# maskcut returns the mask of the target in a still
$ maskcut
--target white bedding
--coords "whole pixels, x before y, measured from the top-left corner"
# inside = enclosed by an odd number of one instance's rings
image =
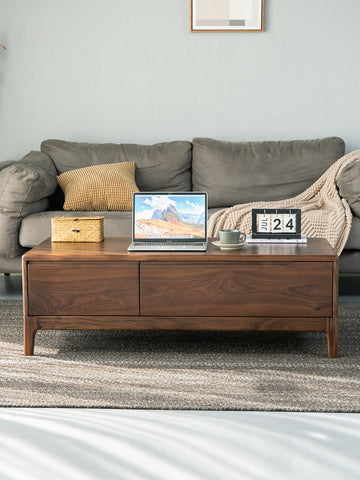
[[[360,414],[327,414],[240,412],[217,412],[71,409],[2,409],[0,411],[0,480],[50,480],[137,479],[196,480],[200,479],[213,480],[243,479],[280,480],[308,479],[345,480],[360,479]]]

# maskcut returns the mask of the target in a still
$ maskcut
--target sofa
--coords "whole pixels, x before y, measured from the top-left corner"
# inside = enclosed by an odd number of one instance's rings
[[[99,144],[68,142],[60,140],[47,140],[42,142],[40,151],[32,151],[19,161],[0,163],[0,273],[21,272],[21,255],[51,235],[51,218],[55,216],[105,216],[104,228],[106,237],[131,237],[131,212],[113,211],[63,211],[64,196],[57,183],[57,176],[63,172],[93,165],[122,162],[136,162],[135,180],[140,191],[207,191],[209,201],[209,215],[222,208],[253,201],[278,200],[294,196],[302,192],[320,177],[332,163],[343,156],[345,151],[344,141],[336,136],[320,139],[285,141],[243,142],[227,142],[204,138],[194,138],[192,142],[184,141],[165,142],[152,145],[118,144]],[[348,201],[353,212],[352,229],[345,248],[340,257],[340,273],[360,273],[360,186],[355,164],[344,170],[338,181],[339,194]]]

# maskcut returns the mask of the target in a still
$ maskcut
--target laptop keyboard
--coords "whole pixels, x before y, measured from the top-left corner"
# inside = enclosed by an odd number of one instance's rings
[[[152,243],[146,242],[134,242],[134,245],[137,246],[158,246],[156,247],[163,246],[183,246],[190,245],[195,246],[199,245],[199,242],[177,242],[173,244],[165,244],[162,242],[150,242]]]
[[[175,248],[178,249],[186,249],[190,247],[192,248],[195,247],[202,249],[204,245],[203,243],[195,242],[177,242],[173,244],[165,244],[161,242],[160,243],[154,242],[149,243],[147,242],[134,242],[134,246],[137,247],[146,247],[147,249],[166,250],[170,250]]]

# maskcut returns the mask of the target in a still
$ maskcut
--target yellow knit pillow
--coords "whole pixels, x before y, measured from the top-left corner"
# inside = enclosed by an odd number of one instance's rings
[[[68,171],[63,173],[57,177],[57,181],[64,193],[65,197],[64,210],[89,211],[132,211],[132,194],[139,190],[135,182],[135,162],[123,162],[118,163],[97,165]]]

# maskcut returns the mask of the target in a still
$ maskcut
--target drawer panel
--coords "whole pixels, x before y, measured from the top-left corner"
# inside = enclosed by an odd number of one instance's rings
[[[30,262],[28,266],[28,287],[29,315],[139,315],[139,291],[138,280],[139,270],[138,263],[82,262]]]
[[[143,262],[140,267],[140,309],[142,315],[163,316],[242,316],[307,317],[332,317],[332,262],[257,262],[221,264],[172,263],[160,264]]]

